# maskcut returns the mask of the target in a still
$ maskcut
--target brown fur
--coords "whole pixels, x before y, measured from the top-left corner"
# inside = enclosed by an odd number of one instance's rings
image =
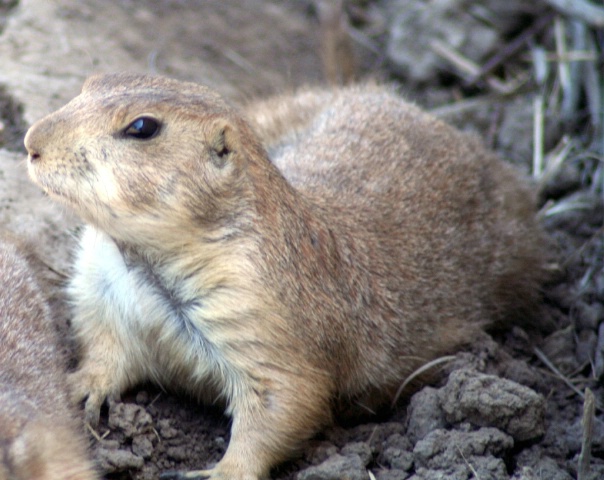
[[[206,474],[213,478],[254,479],[267,475],[271,466],[291,455],[303,441],[331,420],[331,406],[342,399],[374,404],[387,399],[416,367],[469,341],[480,327],[516,314],[524,315],[536,305],[543,267],[532,192],[513,170],[471,139],[378,86],[358,86],[337,90],[312,90],[252,104],[241,115],[205,87],[157,77],[119,74],[90,78],[79,97],[32,127],[26,138],[31,178],[52,196],[74,208],[90,225],[83,235],[70,288],[74,303],[74,328],[82,346],[81,366],[72,378],[76,398],[87,397],[87,417],[95,421],[103,399],[147,378],[185,389],[206,399],[223,398],[233,419],[231,442],[222,462]],[[124,130],[141,115],[155,118],[162,124],[158,135],[146,140],[127,138]]]
[[[66,380],[67,376],[56,332],[52,323],[44,291],[39,279],[41,272],[39,262],[28,248],[12,237],[2,234],[0,238],[0,277],[4,283],[0,300],[0,453],[0,480],[92,480],[96,477],[86,456],[85,442],[69,402]]]

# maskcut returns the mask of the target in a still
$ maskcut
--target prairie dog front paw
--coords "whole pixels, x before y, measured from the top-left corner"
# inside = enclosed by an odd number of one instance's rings
[[[68,375],[68,379],[72,401],[78,403],[85,398],[85,419],[92,427],[98,424],[101,406],[106,399],[113,400],[119,399],[120,393],[135,383],[138,379],[136,375],[136,369],[126,361],[128,355],[110,335],[102,335],[98,334],[93,338],[94,344],[89,343],[80,361],[80,365],[76,371]]]
[[[99,421],[101,407],[106,399],[115,400],[119,398],[119,391],[113,383],[111,376],[108,371],[100,368],[94,368],[84,367],[73,373],[68,376],[68,380],[71,391],[71,396],[74,403],[78,403],[86,397],[85,406],[85,421],[92,426],[98,425]]]

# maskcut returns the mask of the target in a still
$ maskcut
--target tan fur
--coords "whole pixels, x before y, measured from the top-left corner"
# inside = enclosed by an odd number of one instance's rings
[[[12,237],[2,233],[0,237],[0,277],[3,283],[0,307],[0,480],[92,480],[96,477],[86,456],[85,441],[70,404],[68,396],[64,359],[59,349],[59,341],[50,317],[50,312],[44,291],[39,279],[41,273],[39,263],[29,249]]]
[[[79,97],[32,127],[26,137],[31,178],[53,197],[75,209],[90,225],[83,234],[70,287],[74,305],[73,325],[82,347],[81,367],[71,380],[77,398],[87,397],[87,417],[94,421],[105,398],[147,378],[194,393],[207,400],[223,399],[233,420],[231,441],[223,460],[205,475],[223,479],[254,479],[266,476],[272,466],[286,458],[331,419],[332,405],[343,400],[368,404],[387,400],[410,372],[431,359],[460,347],[482,326],[516,314],[525,315],[538,302],[538,285],[542,278],[541,233],[534,221],[534,198],[520,176],[473,140],[378,86],[358,86],[337,90],[312,90],[252,104],[241,114],[203,86],[155,77],[121,74],[89,78]],[[158,135],[143,141],[124,134],[130,123],[143,116],[156,118],[161,125]]]

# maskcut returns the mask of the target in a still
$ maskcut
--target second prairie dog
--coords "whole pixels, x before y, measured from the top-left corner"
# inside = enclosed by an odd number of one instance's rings
[[[68,394],[66,366],[64,356],[59,347],[59,340],[52,321],[44,290],[39,280],[41,269],[38,261],[30,250],[19,241],[6,234],[0,234],[0,276],[3,285],[0,300],[0,480],[92,480],[97,478],[88,459],[81,424],[76,419],[75,408],[71,406]]]
[[[356,86],[338,90],[311,90],[252,104],[242,114],[204,86],[130,73],[90,77],[79,96],[61,109],[36,123],[26,136],[30,177],[52,197],[72,208],[89,224],[82,236],[69,289],[74,305],[73,327],[81,346],[81,364],[70,380],[77,399],[86,398],[87,419],[96,421],[103,400],[147,379],[211,400],[222,399],[232,420],[231,441],[223,458],[213,469],[196,473],[215,479],[256,479],[268,476],[271,467],[295,453],[302,443],[331,421],[332,405],[343,400],[365,404],[388,400],[407,376],[421,365],[470,341],[477,328],[510,316],[527,314],[536,305],[543,268],[541,233],[534,220],[534,196],[513,169],[471,139],[379,86]]]

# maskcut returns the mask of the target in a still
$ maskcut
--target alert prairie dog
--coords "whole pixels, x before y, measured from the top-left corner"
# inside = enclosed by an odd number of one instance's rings
[[[232,420],[231,441],[223,458],[213,469],[195,472],[200,478],[254,479],[267,477],[272,466],[292,455],[308,437],[330,422],[335,401],[370,402],[389,399],[403,380],[420,365],[471,340],[477,328],[508,316],[529,312],[536,302],[543,269],[539,229],[534,221],[534,197],[517,173],[476,142],[379,86],[355,86],[337,90],[308,90],[253,104],[240,113],[206,87],[160,77],[116,74],[90,77],[78,98],[32,126],[25,139],[30,177],[52,197],[74,209],[89,224],[82,235],[69,288],[74,307],[73,327],[82,349],[79,370],[69,379],[76,399],[86,398],[87,419],[96,421],[103,401],[146,379],[211,400],[222,399]]]
[[[39,263],[29,248],[12,236],[2,233],[0,237],[0,276],[4,285],[0,297],[0,448],[2,452],[0,460],[0,480],[92,480],[97,478],[88,459],[80,424],[76,420],[75,407],[71,405],[68,393],[66,365],[52,321],[44,290],[39,280],[41,269]]]

